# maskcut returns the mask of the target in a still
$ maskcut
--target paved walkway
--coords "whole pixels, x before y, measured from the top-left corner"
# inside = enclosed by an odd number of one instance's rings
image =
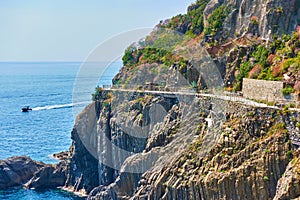
[[[204,97],[211,97],[225,100],[230,101],[244,103],[242,104],[258,107],[271,108],[280,110],[281,108],[277,106],[270,106],[266,104],[262,103],[259,103],[255,101],[244,98],[245,97],[238,96],[232,93],[228,93],[228,95],[222,94],[223,95],[213,94],[198,93],[186,90],[178,91],[174,92],[170,91],[166,91],[146,90],[134,90],[130,89],[114,88],[110,88],[108,89],[104,89],[106,90],[124,92],[141,92],[147,94],[161,94],[168,97],[175,96],[175,97],[181,95],[193,96]],[[291,110],[295,111],[300,112],[300,108],[288,108]]]

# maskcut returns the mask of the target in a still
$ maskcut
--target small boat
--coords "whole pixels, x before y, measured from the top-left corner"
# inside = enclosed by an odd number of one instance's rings
[[[26,106],[22,108],[22,112],[27,112],[33,109],[28,106]]]

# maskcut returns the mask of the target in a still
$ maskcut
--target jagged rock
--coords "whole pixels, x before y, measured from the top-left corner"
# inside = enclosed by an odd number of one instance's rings
[[[134,92],[115,92],[103,91],[98,99],[86,107],[77,118],[71,135],[73,141],[69,153],[69,158],[63,160],[60,164],[41,166],[26,186],[36,188],[64,186],[76,192],[81,191],[89,194],[89,199],[270,199],[286,199],[299,197],[299,182],[298,171],[294,171],[291,153],[295,151],[289,140],[290,133],[298,133],[295,122],[300,120],[299,113],[282,113],[274,108],[257,108],[237,102],[232,102],[215,97],[200,97],[181,95],[144,93],[140,91]],[[210,0],[204,12],[204,23],[216,8],[225,4],[231,10],[222,23],[222,29],[218,30],[213,39],[221,44],[207,49],[213,58],[196,48],[192,51],[186,51],[205,58],[199,64],[197,59],[183,67],[178,63],[167,69],[163,65],[156,63],[152,65],[144,63],[135,68],[123,67],[113,80],[116,85],[123,83],[131,89],[151,83],[166,83],[165,89],[172,91],[177,85],[190,88],[190,82],[196,82],[198,88],[208,87],[210,82],[218,82],[215,76],[209,80],[201,70],[194,68],[196,64],[205,69],[205,65],[212,76],[220,74],[225,81],[225,85],[231,85],[237,73],[237,69],[243,60],[249,60],[253,44],[245,35],[255,35],[266,40],[270,39],[272,34],[291,33],[299,22],[299,0],[255,0],[251,1],[239,0]],[[185,33],[190,28],[191,23],[182,20],[175,30]],[[7,172],[8,164],[0,172],[3,180],[12,180],[16,175]],[[235,41],[224,44],[220,43],[237,37]],[[26,179],[30,178],[35,171],[26,173]],[[197,9],[197,3],[188,9],[189,11]],[[12,183],[17,185],[25,180],[17,178],[18,183]],[[145,89],[154,89],[155,84]],[[217,62],[217,68],[211,68]],[[281,126],[273,128],[277,124],[285,125]],[[287,183],[287,191],[283,188]],[[298,79],[293,76],[293,82]],[[140,57],[136,56],[136,63]]]
[[[230,1],[218,0],[211,0],[208,4],[205,10],[204,14],[205,14],[204,18],[207,19],[210,15],[217,7],[221,5],[225,5],[230,8],[230,12],[223,23],[223,28],[221,31],[223,32],[222,37],[227,38],[235,38],[236,35],[242,35],[248,33],[252,33],[253,35],[257,35],[265,39],[271,39],[272,34],[283,34],[290,33],[295,30],[296,26],[300,23],[299,15],[300,13],[299,4],[299,0],[288,0],[284,1],[272,0],[255,0],[251,1],[237,0]],[[253,18],[258,21],[253,22]]]
[[[72,133],[73,144],[70,149],[71,157],[68,165],[66,186],[76,191],[85,190],[89,195],[88,199],[223,199],[272,199],[276,193],[276,186],[283,173],[288,173],[288,164],[292,158],[289,152],[293,151],[288,134],[297,132],[296,122],[300,120],[299,113],[284,114],[273,108],[258,108],[225,100],[203,97],[178,97],[177,101],[171,96],[163,96],[159,94],[146,95],[142,92],[123,95],[113,92],[109,105],[102,103],[108,101],[105,97],[85,108],[77,120]],[[127,134],[133,128],[137,129],[150,124],[150,128],[146,139],[140,139]],[[217,129],[207,129],[206,120],[211,117],[212,110],[221,118],[216,118]],[[118,150],[111,148],[110,144],[132,153],[125,157]],[[297,194],[298,189],[291,185],[289,194]],[[52,174],[53,167],[39,174]],[[150,112],[158,108],[166,112]],[[153,124],[151,122],[151,118],[160,119]],[[285,130],[282,125],[276,128],[275,124],[282,124],[286,126]],[[88,150],[85,142],[94,148]],[[110,161],[109,165],[105,165],[106,160]],[[95,152],[98,156],[99,160],[94,157]],[[162,116],[154,116],[158,113]]]
[[[88,200],[113,200],[118,198],[113,188],[113,185],[109,185],[111,186],[100,186],[92,190],[88,197]]]
[[[289,164],[285,172],[282,177],[279,181],[277,187],[276,195],[273,200],[286,200],[300,198],[300,166],[299,153],[298,151],[298,156],[295,157]]]
[[[97,126],[96,122],[95,103],[92,103],[85,108],[77,117],[76,122],[72,131],[71,136],[73,142],[70,148],[70,158],[68,163],[67,174],[67,179],[65,185],[69,190],[76,192],[80,191],[88,194],[91,190],[99,185],[98,162],[96,158],[97,146],[96,142],[97,140],[96,130]]]
[[[24,186],[27,188],[35,189],[54,188],[60,187],[65,185],[66,180],[66,176],[67,166],[66,162],[60,162],[59,164],[55,165],[47,165],[37,171],[34,175]]]
[[[187,150],[182,163],[181,159],[171,162],[173,154],[169,154],[169,159],[157,163],[156,167],[145,172],[142,177],[138,174],[127,173],[127,169],[142,168],[141,164],[147,160],[144,156],[153,151],[177,140],[181,143],[179,139],[168,138],[169,135],[175,136],[179,133],[182,133],[181,137],[189,136],[192,130],[196,130],[198,125],[201,120],[194,124],[192,119],[198,119],[191,111],[193,107],[187,109],[188,111],[180,121],[177,121],[184,107],[174,105],[165,116],[163,122],[158,125],[148,139],[149,145],[145,145],[145,152],[141,155],[137,154],[125,160],[121,172],[112,170],[112,176],[107,173],[102,173],[100,177],[105,180],[107,175],[110,175],[110,181],[94,190],[90,194],[89,199],[127,199],[131,197],[134,199],[157,199],[161,198],[168,199],[184,199],[191,195],[195,199],[209,199],[230,198],[235,199],[248,197],[254,199],[268,199],[275,195],[277,182],[285,170],[290,158],[286,152],[290,151],[291,147],[285,135],[280,133],[264,138],[268,131],[274,124],[274,114],[278,114],[273,110],[268,108],[254,108],[224,101],[218,102],[227,111],[226,119],[235,123],[224,129],[231,133],[223,138],[210,152],[197,159],[193,158],[195,151]],[[121,131],[124,127],[118,127],[114,118],[108,117],[106,109],[97,108],[103,110],[100,112],[101,124],[108,133],[113,134],[117,131],[120,144],[124,145],[120,140],[124,140]],[[295,125],[290,125],[289,118],[278,115],[277,120],[283,120],[287,125],[289,130],[296,129]],[[154,106],[153,102],[149,101],[147,105],[131,107],[131,111],[149,109],[148,106]],[[203,103],[198,108],[204,108],[211,109],[210,100],[204,98],[199,101]],[[122,111],[120,102],[119,107],[115,107],[110,112],[110,116],[121,115]],[[245,181],[245,174],[248,179],[247,183],[249,188],[252,187],[251,193],[244,190],[242,185]],[[135,120],[139,112],[133,112],[127,116],[127,120]],[[141,99],[141,96],[137,96],[124,103],[129,104],[137,99]],[[184,129],[180,129],[176,128],[176,122],[181,122]],[[196,171],[206,174],[206,177],[201,178]],[[184,118],[188,122],[189,128],[184,126]],[[129,146],[122,148],[132,151]],[[258,143],[254,138],[261,138]],[[109,123],[104,120],[114,120]],[[176,145],[170,145],[175,149]],[[227,191],[221,188],[229,188]],[[99,165],[104,169],[106,166]],[[113,110],[117,108],[117,113]],[[219,191],[215,195],[215,190]],[[146,116],[149,112],[143,114]],[[237,143],[236,147],[232,145]],[[115,151],[110,153],[114,155]],[[251,114],[246,113],[255,113],[255,115]],[[265,156],[261,159],[262,154]],[[230,126],[237,126],[233,128]]]
[[[5,160],[0,161],[0,189],[6,189],[9,187],[15,186],[19,186],[32,177],[35,172],[42,168],[45,164],[43,163],[34,161],[28,157],[24,156],[20,156],[18,157],[12,157]]]
[[[277,130],[278,132],[266,135],[270,127],[274,126],[274,122],[270,125],[273,117],[270,115],[273,111],[269,109],[256,109],[257,114],[261,117],[263,121],[253,121],[245,113],[254,112],[245,107],[236,107],[236,109],[229,109],[228,106],[226,110],[232,112],[229,118],[229,122],[225,122],[224,130],[228,131],[239,123],[235,130],[224,134],[224,139],[220,140],[209,153],[200,156],[199,151],[196,147],[190,148],[175,161],[171,162],[165,166],[163,170],[150,170],[143,174],[142,179],[143,184],[137,189],[133,199],[139,199],[142,195],[150,199],[256,199],[272,199],[275,195],[277,182],[285,171],[288,164],[291,158],[288,152],[293,151],[289,141],[283,133],[283,130]],[[296,180],[291,185],[291,192],[297,191],[298,185]],[[265,130],[265,135],[260,135],[259,130]],[[230,124],[231,120],[235,124]]]
[[[65,160],[69,159],[70,155],[70,152],[68,151],[64,151],[62,152],[53,154],[53,157],[57,159],[58,160]]]

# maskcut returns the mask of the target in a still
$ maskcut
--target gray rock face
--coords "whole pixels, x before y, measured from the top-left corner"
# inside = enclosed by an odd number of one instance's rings
[[[230,12],[223,24],[223,38],[233,38],[237,35],[242,35],[247,33],[251,33],[262,37],[269,40],[272,34],[279,34],[290,33],[295,31],[296,26],[300,24],[300,2],[297,0],[287,0],[283,1],[273,0],[252,0],[254,1],[240,0],[227,1],[221,0],[211,0],[208,4],[205,10],[205,21],[215,9],[219,6],[224,4],[230,8]]]
[[[18,156],[20,157],[12,157],[5,160],[0,161],[0,189],[7,189],[8,187],[19,186],[21,185],[33,176],[35,172],[42,168],[45,164],[38,162],[34,161],[28,157],[22,156]]]
[[[300,184],[299,186],[300,180],[300,176],[299,169],[300,171],[299,151],[296,153],[299,155],[295,155],[295,158],[289,164],[284,175],[279,179],[277,187],[276,194],[273,200],[278,200],[299,199],[300,195]]]
[[[207,97],[168,96],[138,92],[119,93],[103,91],[100,99],[86,107],[78,117],[71,135],[73,142],[67,157],[57,165],[44,165],[33,161],[26,157],[16,157],[0,162],[0,189],[21,184],[30,179],[26,186],[30,188],[39,188],[65,186],[75,192],[81,191],[89,194],[89,199],[225,199],[270,199],[275,196],[279,199],[299,196],[299,191],[295,186],[291,166],[291,157],[292,148],[288,140],[288,134],[278,126],[275,131],[271,128],[280,122],[288,126],[288,131],[294,130],[300,114],[276,115],[277,110],[258,108]],[[230,39],[250,33],[269,40],[271,34],[291,33],[300,22],[300,0],[250,0],[211,0],[205,8],[205,22],[215,9],[224,4],[231,9],[223,23],[223,27],[215,37]],[[242,59],[250,54],[251,50],[247,46],[233,49],[224,57],[216,59],[218,68],[226,83],[233,80],[236,67],[240,65]],[[137,83],[144,83],[146,77],[127,73],[128,68],[123,68],[115,78],[114,83],[123,78],[132,78]],[[184,70],[188,80],[200,83],[205,82],[195,69],[179,69]],[[169,79],[167,86],[172,86],[176,76],[167,74],[159,79]],[[285,192],[283,184],[288,182],[290,191]],[[209,121],[218,127],[218,129],[210,129]],[[278,190],[276,195],[276,186],[280,178]],[[281,179],[286,170],[288,176]],[[184,30],[189,26],[183,24]]]
[[[77,117],[76,123],[72,132],[71,137],[73,141],[70,150],[70,158],[68,161],[68,165],[66,178],[67,178],[65,185],[67,187],[71,190],[75,192],[80,191],[84,193],[88,193],[95,187],[99,186],[98,162],[95,156],[96,148],[96,130],[95,132],[96,125],[96,121],[95,104],[93,103],[84,109],[82,113]]]
[[[72,153],[73,164],[69,166],[68,177],[73,177],[74,182],[67,182],[78,191],[85,189],[89,186],[94,186],[90,191],[88,199],[220,199],[225,198],[232,199],[270,199],[275,196],[277,183],[284,173],[290,174],[288,165],[292,162],[291,152],[293,151],[284,128],[277,124],[284,123],[289,131],[296,129],[296,123],[300,116],[296,113],[291,116],[282,115],[274,109],[264,108],[256,108],[223,100],[212,99],[204,97],[199,99],[190,98],[182,102],[175,102],[171,97],[153,96],[139,94],[131,94],[129,99],[115,102],[118,98],[112,99],[109,105],[102,103],[107,101],[106,97],[87,107],[83,113],[92,112],[92,118],[87,119],[79,118],[73,131],[77,135],[86,134],[90,145],[94,143],[99,160],[88,160],[94,152],[87,151],[80,138],[73,137],[74,141],[72,149],[78,149]],[[146,125],[151,115],[151,110],[158,104],[165,108],[166,113],[162,116],[162,121],[157,123],[151,128],[147,139],[143,142],[134,137],[129,137],[127,128],[140,124]],[[219,124],[220,130],[208,129],[205,120],[211,116],[211,111],[218,115],[223,112],[223,125]],[[119,146],[124,150],[135,152],[131,157],[122,158],[120,152],[109,148],[109,142]],[[294,182],[289,177],[290,191],[283,195],[296,197],[298,190],[294,186]],[[122,168],[113,168],[103,163],[103,158],[109,158],[114,162],[119,161]],[[124,116],[122,121],[126,126],[120,126],[120,116]],[[129,173],[136,170],[145,169],[139,173]],[[110,139],[103,141],[103,136]],[[245,190],[244,186],[252,189]],[[112,96],[117,97],[115,92]],[[281,190],[283,186],[278,186]]]
[[[60,187],[65,185],[66,179],[66,172],[67,166],[65,162],[60,162],[59,164],[55,165],[47,165],[42,168],[36,172],[32,178],[24,185],[27,188],[36,189],[51,188],[55,188]]]

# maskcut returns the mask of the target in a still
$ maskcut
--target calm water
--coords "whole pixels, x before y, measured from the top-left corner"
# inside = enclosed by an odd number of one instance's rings
[[[48,163],[53,163],[58,162],[49,155],[59,152],[67,150],[71,143],[70,135],[74,122],[74,114],[78,114],[90,101],[92,92],[97,84],[93,79],[100,77],[99,84],[110,84],[113,77],[120,68],[121,63],[114,63],[108,67],[105,63],[92,64],[94,68],[102,69],[103,73],[78,73],[82,63],[0,63],[0,103],[1,107],[0,122],[0,160],[16,155],[24,155],[29,156],[34,159]],[[13,189],[6,191],[0,191],[0,199],[75,199],[73,195],[58,190],[36,191],[17,189]],[[26,113],[21,113],[21,108],[26,105],[32,107],[33,111]],[[79,84],[74,87],[75,80],[78,80]],[[75,95],[75,99],[71,98]]]

